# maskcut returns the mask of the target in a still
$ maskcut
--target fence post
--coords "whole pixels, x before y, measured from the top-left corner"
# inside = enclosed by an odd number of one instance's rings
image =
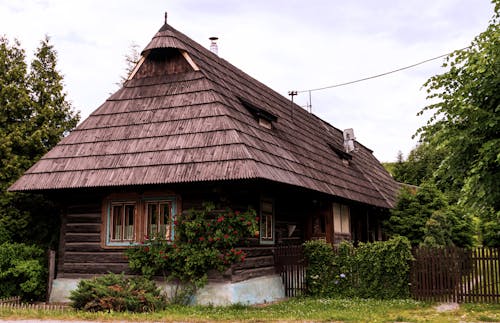
[[[51,249],[50,249],[48,253],[48,283],[47,281],[48,286],[47,287],[46,302],[49,302],[52,288],[52,284],[55,277],[55,265],[56,251]]]

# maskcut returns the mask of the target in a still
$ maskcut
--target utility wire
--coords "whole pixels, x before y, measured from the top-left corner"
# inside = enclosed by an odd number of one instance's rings
[[[452,52],[445,54],[432,58],[421,61],[417,63],[400,68],[383,73],[348,82],[336,84],[328,86],[317,88],[305,90],[296,91],[296,93],[313,92],[332,88],[339,87],[372,79],[377,78],[384,76],[401,71],[412,68],[425,63],[447,56],[454,52]],[[472,47],[468,46],[458,50],[462,50]]]

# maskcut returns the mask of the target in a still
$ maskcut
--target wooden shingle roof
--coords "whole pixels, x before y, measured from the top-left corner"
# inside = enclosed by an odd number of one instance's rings
[[[344,150],[342,132],[296,105],[192,40],[166,23],[142,52],[145,59],[131,79],[11,186],[10,190],[25,191],[102,187],[248,179],[263,179],[297,186],[384,208],[393,207],[398,186],[367,148],[357,142],[357,151],[351,153],[348,163],[335,150]],[[260,116],[272,124],[271,130],[259,124]]]

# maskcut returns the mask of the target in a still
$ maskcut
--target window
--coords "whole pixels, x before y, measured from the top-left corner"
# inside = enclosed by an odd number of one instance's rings
[[[260,242],[263,244],[274,244],[274,214],[273,199],[264,199],[264,197],[261,201],[260,224]]]
[[[171,202],[165,201],[159,201],[157,202],[147,202],[146,205],[147,229],[147,235],[150,237],[160,236],[164,237],[168,240],[172,240],[173,236],[173,224],[171,210]]]
[[[136,207],[135,203],[114,203],[111,205],[110,218],[110,241],[120,243],[125,242],[134,241],[135,233],[134,229],[135,219]]]
[[[130,195],[125,199],[114,199],[112,198],[105,200],[105,204],[103,215],[105,219],[103,233],[103,240],[106,247],[121,247],[128,246],[139,243],[150,237],[162,236],[169,240],[173,240],[174,236],[174,223],[176,212],[177,199],[174,197],[154,198],[156,197],[134,195]]]
[[[333,203],[333,208],[334,228],[334,232],[340,234],[350,234],[350,214],[349,207],[345,205],[337,203]]]

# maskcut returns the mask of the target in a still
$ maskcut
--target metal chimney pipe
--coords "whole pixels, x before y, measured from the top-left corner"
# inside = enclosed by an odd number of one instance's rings
[[[218,37],[210,37],[209,39],[211,42],[210,47],[210,51],[211,51],[217,55],[218,55],[218,47],[217,43]]]

